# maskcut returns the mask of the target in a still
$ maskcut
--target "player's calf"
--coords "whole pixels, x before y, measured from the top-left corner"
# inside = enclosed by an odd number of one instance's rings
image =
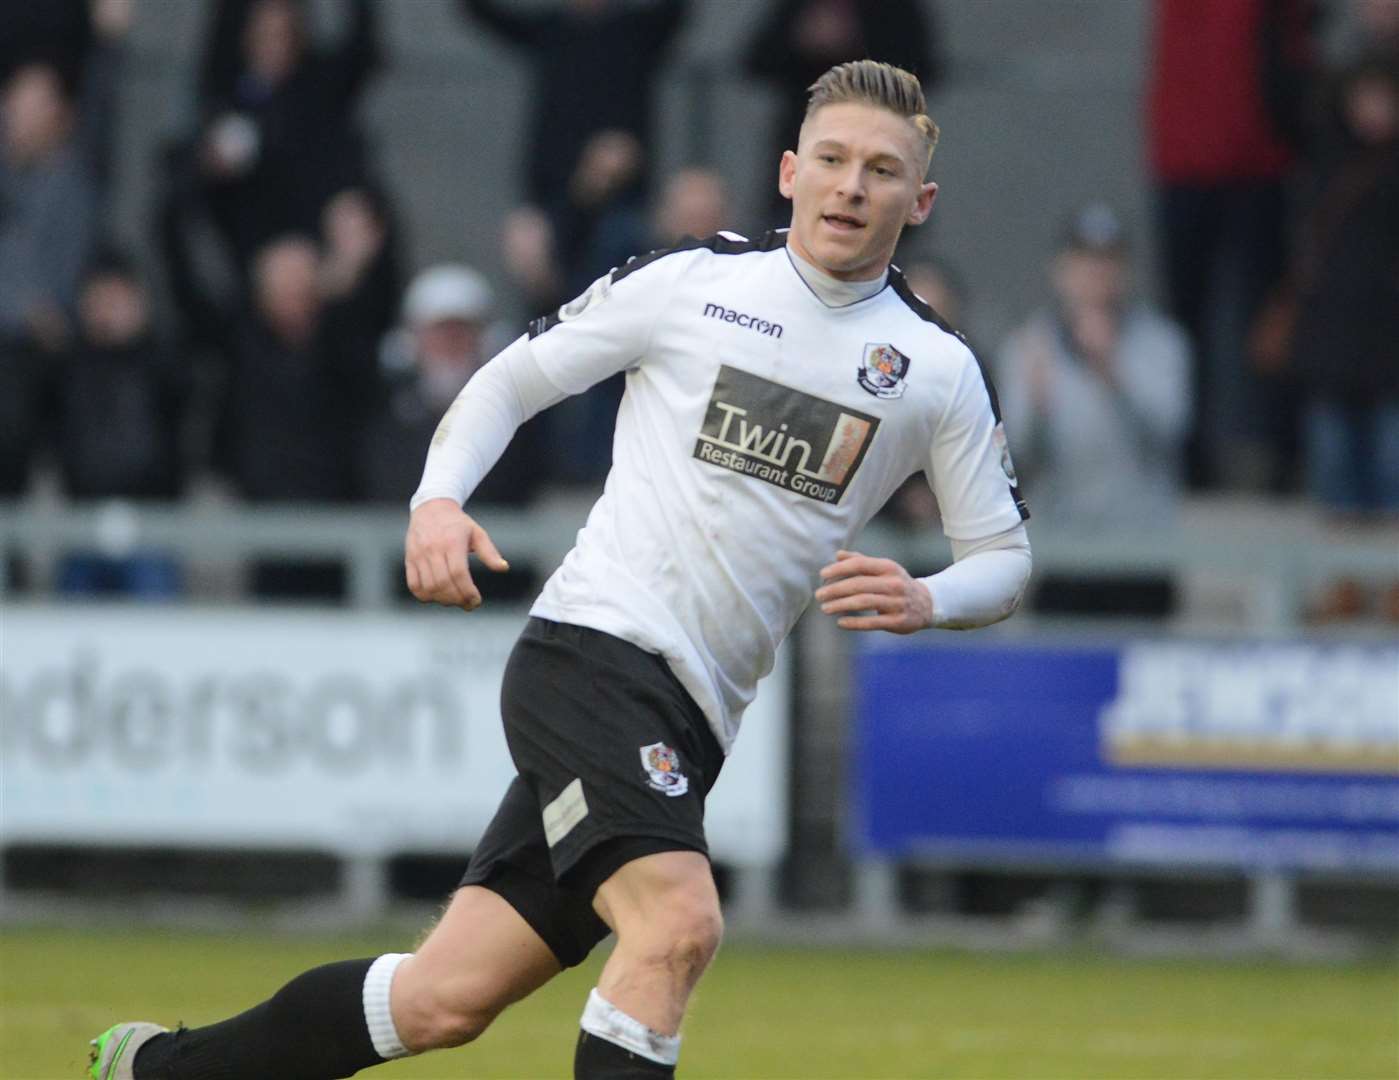
[[[621,868],[598,888],[595,906],[617,935],[617,944],[602,972],[598,988],[605,1000],[654,1029],[672,1035],[677,1031],[692,989],[720,946],[723,928],[721,909],[708,858],[695,851],[668,851],[636,859]]]
[[[701,896],[672,894],[666,899],[659,898],[649,917],[618,931],[618,942],[600,978],[598,988],[603,997],[653,1028],[669,1035],[678,1031],[689,996],[716,953],[722,939],[723,921],[716,897],[711,903]]]
[[[718,898],[707,859],[695,851],[671,851],[645,857],[627,864],[599,888],[595,903],[600,914],[615,929],[619,940],[583,1013],[574,1067],[576,1080],[626,1080],[673,1075],[679,1053],[679,1027],[691,992],[719,947],[723,926]]]
[[[406,1053],[392,1041],[392,1026],[388,1021],[388,991],[393,971],[402,956],[391,954],[377,958],[345,961],[324,965],[297,976],[264,1002],[232,1018],[203,1027],[155,1035],[137,1051],[129,1075],[138,1080],[157,1077],[172,1080],[265,1080],[269,1077],[303,1080],[332,1080]]]

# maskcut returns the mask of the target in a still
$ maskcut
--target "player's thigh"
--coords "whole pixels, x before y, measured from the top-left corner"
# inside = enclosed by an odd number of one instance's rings
[[[527,996],[562,970],[552,950],[511,904],[491,889],[470,885],[459,888],[439,922],[395,977],[392,990],[397,1017],[400,1000],[406,1009],[431,1008],[493,1016],[510,1004]]]

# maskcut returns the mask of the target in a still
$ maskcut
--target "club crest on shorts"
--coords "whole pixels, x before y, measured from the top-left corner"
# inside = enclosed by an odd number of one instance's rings
[[[861,387],[878,398],[895,399],[903,395],[907,387],[905,379],[911,360],[889,343],[867,343],[861,365],[857,372],[857,379]]]
[[[680,770],[680,764],[677,752],[662,742],[657,742],[640,748],[641,761],[648,777],[647,782],[649,786],[671,797],[684,795],[688,790],[688,779]]]

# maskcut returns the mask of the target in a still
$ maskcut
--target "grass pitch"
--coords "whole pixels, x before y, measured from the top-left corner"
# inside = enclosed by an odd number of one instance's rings
[[[728,944],[700,989],[686,1026],[681,1070],[688,1078],[790,1078],[796,1080],[907,1078],[1229,1078],[1391,1080],[1399,1076],[1399,970],[1392,966],[1328,967],[1112,959],[1068,953],[987,956],[947,952],[853,952],[757,948]],[[308,938],[112,929],[86,931],[5,929],[0,940],[0,1076],[13,1080],[81,1077],[89,1038],[120,1018],[198,1025],[244,1009],[305,968],[326,961],[412,947],[398,935]],[[474,1046],[391,1064],[364,1075],[392,1078],[557,1078],[569,1076],[577,1017],[603,957],[599,956],[513,1008]]]

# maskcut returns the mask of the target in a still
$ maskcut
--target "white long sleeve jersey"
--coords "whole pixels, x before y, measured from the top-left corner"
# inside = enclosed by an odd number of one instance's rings
[[[826,307],[795,270],[780,230],[755,243],[723,235],[634,259],[555,314],[531,323],[530,332],[494,359],[550,386],[524,395],[538,407],[625,370],[626,386],[617,419],[611,472],[575,546],[541,591],[531,614],[598,629],[662,655],[700,706],[726,752],[759,680],[772,669],[775,653],[821,583],[818,575],[911,474],[925,469],[940,505],[945,532],[955,543],[980,541],[1017,528],[1029,514],[1018,492],[993,391],[975,357],[891,267],[887,286],[869,298],[837,308]],[[503,448],[461,426],[491,427],[486,412],[454,409],[444,419],[413,505],[445,495],[462,500]]]

